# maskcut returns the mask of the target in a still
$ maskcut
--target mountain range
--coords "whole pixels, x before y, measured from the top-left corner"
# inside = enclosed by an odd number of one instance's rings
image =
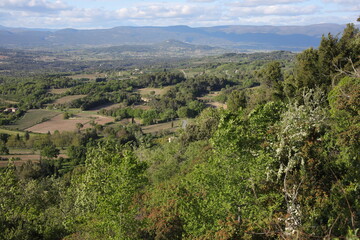
[[[204,27],[200,27],[196,28],[185,26],[153,27],[127,27],[125,26],[108,29],[93,29],[89,30],[67,29],[53,30],[55,29],[40,29],[12,28],[0,26],[0,47],[11,48],[63,48],[86,47],[106,47],[126,45],[148,45],[160,43],[171,39],[193,45],[207,45],[207,46],[241,50],[281,50],[300,51],[309,47],[317,47],[322,36],[330,33],[334,35],[341,33],[346,25],[330,24],[315,24],[317,25],[299,26],[247,26],[243,25]]]

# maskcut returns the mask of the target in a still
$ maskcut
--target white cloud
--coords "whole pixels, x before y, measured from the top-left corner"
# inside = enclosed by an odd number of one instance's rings
[[[299,25],[297,26],[325,23],[341,23],[352,22],[351,16],[349,17],[345,17],[323,16],[309,16],[304,15],[300,16],[266,16],[244,17],[239,17],[237,24],[246,25],[273,25],[284,26]]]
[[[203,3],[210,3],[218,1],[216,0],[188,0],[188,2],[192,2]]]
[[[118,26],[161,26],[178,25],[201,26],[232,25],[257,25],[261,24],[270,25],[302,25],[327,22],[344,23],[356,20],[354,6],[358,6],[356,9],[360,9],[359,4],[326,4],[333,7],[328,9],[325,4],[321,4],[321,1],[336,3],[345,2],[353,2],[353,0],[318,0],[319,5],[306,5],[310,0],[236,0],[187,0],[183,2],[150,2],[144,1],[140,3],[135,0],[132,5],[123,5],[117,8],[101,8],[103,4],[92,6],[88,5],[83,7],[71,7],[66,4],[70,0],[0,0],[0,25],[22,27],[65,28],[106,28]],[[111,2],[116,0],[106,0],[106,5]],[[346,14],[341,14],[341,12],[350,11]]]
[[[136,7],[128,8],[121,8],[116,11],[118,18],[128,18],[132,19],[141,18],[149,19],[154,18],[182,18],[195,17],[203,13],[203,9],[196,7],[198,6],[190,5],[176,4],[172,5],[156,4],[149,5],[145,5]]]
[[[63,10],[70,9],[70,6],[60,0],[53,1],[43,0],[1,0],[0,5],[1,8],[11,10],[29,11],[38,12],[44,12],[59,11]]]
[[[291,5],[275,5],[271,6],[267,6],[249,7],[235,7],[230,10],[230,16],[251,16],[272,15],[287,16],[302,15],[306,15],[316,13],[319,9],[318,7],[314,5],[302,6],[302,7]]]
[[[292,4],[299,3],[307,1],[307,0],[268,0],[244,0],[240,1],[237,1],[231,4],[232,6],[245,7],[250,7],[263,6],[267,6],[285,4]]]
[[[323,0],[323,2],[330,3],[345,4],[359,4],[359,1],[357,0]]]

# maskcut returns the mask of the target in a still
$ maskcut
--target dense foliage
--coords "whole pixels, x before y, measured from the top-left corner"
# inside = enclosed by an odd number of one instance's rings
[[[73,84],[70,94],[90,94],[86,97],[73,103],[85,108],[108,102],[127,103],[121,107],[101,112],[119,118],[142,118],[145,124],[172,120],[178,117],[197,117],[174,135],[156,138],[143,133],[137,124],[131,124],[114,128],[96,125],[91,129],[77,132],[18,137],[1,134],[0,141],[4,147],[23,144],[41,149],[42,160],[39,164],[29,162],[18,168],[11,164],[0,171],[0,239],[233,239],[358,239],[360,224],[360,74],[360,32],[352,25],[348,25],[341,37],[324,36],[318,49],[309,49],[297,55],[293,71],[284,70],[281,58],[256,67],[250,72],[252,84],[244,84],[245,75],[221,76],[206,74],[187,77],[178,72],[160,71],[126,81],[108,80]],[[158,87],[172,85],[164,95],[149,95],[148,109],[138,109],[131,105],[141,101],[140,95],[130,90],[139,87]],[[228,110],[208,108],[198,97],[220,89],[227,95]],[[58,152],[56,147],[68,147],[68,159],[56,159]],[[2,91],[13,91],[8,87],[2,86]],[[16,94],[21,94],[20,90],[15,87]]]

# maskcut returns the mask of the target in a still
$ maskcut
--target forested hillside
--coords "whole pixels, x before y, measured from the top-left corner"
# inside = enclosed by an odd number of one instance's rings
[[[322,37],[319,47],[308,49],[294,56],[286,52],[242,55],[230,54],[178,63],[176,69],[115,71],[102,73],[92,79],[82,76],[77,78],[65,73],[22,76],[3,75],[1,79],[2,106],[19,108],[15,113],[1,112],[1,124],[13,133],[0,132],[0,149],[5,155],[9,148],[26,146],[40,152],[40,160],[19,165],[10,160],[5,167],[0,168],[0,239],[149,239],[334,239],[359,239],[360,213],[360,31],[350,23],[340,36],[327,35]],[[51,111],[69,122],[73,117],[107,104],[120,104],[113,108],[101,108],[97,116],[114,118],[114,124],[100,125],[95,117],[70,132],[50,131],[46,134],[37,134],[22,130],[18,119],[32,111]],[[143,126],[162,123],[173,124],[177,118],[181,126],[170,132],[146,134]],[[207,107],[215,102],[226,104],[227,109]],[[56,158],[65,149],[67,157]],[[131,122],[126,125],[120,125],[126,118]],[[73,97],[71,102],[63,99]]]

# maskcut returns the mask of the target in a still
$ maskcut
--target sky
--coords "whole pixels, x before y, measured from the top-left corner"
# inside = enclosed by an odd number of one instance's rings
[[[101,28],[110,28],[118,26],[160,26],[187,25],[193,27],[202,27],[224,25],[306,25],[324,23],[335,23],[342,24],[351,22],[355,23],[360,14],[360,0],[173,0],[167,1],[141,0],[0,0],[0,25],[8,27],[47,28],[55,29],[66,28],[88,29]]]

